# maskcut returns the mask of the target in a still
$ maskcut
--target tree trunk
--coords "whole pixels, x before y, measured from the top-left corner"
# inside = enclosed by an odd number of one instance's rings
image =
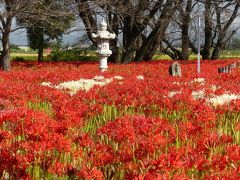
[[[136,61],[135,54],[136,56],[136,52],[140,53],[140,48],[144,42],[142,42],[142,38],[141,34],[146,27],[149,23],[149,22],[154,16],[158,11],[160,6],[163,2],[164,1],[157,1],[153,8],[151,9],[147,18],[142,16],[137,17],[135,16],[126,16],[123,21],[123,54],[122,59],[123,63],[128,63],[134,60]],[[172,0],[167,0],[164,10],[170,4],[168,3],[173,1]],[[141,57],[137,60],[141,59]]]
[[[205,5],[205,11],[204,16],[205,14],[205,27],[204,31],[205,35],[205,41],[203,49],[201,53],[202,55],[202,59],[205,60],[209,60],[211,57],[212,38],[212,30],[211,13],[210,11],[211,7],[211,0],[206,0]]]
[[[131,62],[134,58],[137,49],[136,44],[136,43],[138,36],[137,34],[139,34],[138,29],[133,23],[134,23],[134,21],[133,17],[129,17],[129,16],[124,19],[123,40],[123,46],[122,61],[123,63],[127,63]]]
[[[152,60],[155,53],[157,49],[158,48],[161,41],[162,33],[162,28],[163,28],[161,24],[160,27],[158,27],[156,31],[152,31],[153,35],[154,36],[151,36],[149,35],[150,38],[148,43],[146,43],[149,46],[146,46],[142,49],[140,49],[140,56],[142,53],[142,58],[141,56],[137,58],[143,59],[144,61],[148,61]],[[143,45],[145,45],[145,43],[144,41]]]
[[[226,43],[226,37],[227,31],[231,25],[238,15],[239,4],[236,4],[232,13],[230,17],[224,26],[222,28],[221,19],[221,9],[217,6],[215,6],[217,21],[218,33],[219,33],[217,42],[213,51],[212,55],[211,60],[215,60],[220,58],[220,55],[223,48]]]
[[[117,39],[119,32],[119,25],[120,27],[119,22],[120,22],[118,14],[114,13],[113,14],[110,10],[108,13],[109,29],[115,33],[116,37],[116,38],[110,41],[110,49],[112,50],[112,54],[111,55],[108,59],[109,62],[120,64],[121,62],[121,48],[117,47],[118,39]]]
[[[43,55],[44,41],[44,34],[43,29],[39,29],[41,30],[39,35],[40,35],[39,41],[38,54],[38,62],[43,62]]]
[[[162,41],[169,47],[167,48],[162,50],[164,51],[163,52],[169,56],[174,60],[181,59],[178,57],[181,57],[181,51],[174,47],[174,45],[169,42],[169,41],[164,38],[163,39]],[[170,49],[170,50],[169,52],[168,48]]]
[[[122,57],[122,62],[125,64],[132,62],[133,58],[134,60],[136,50],[134,49],[136,48],[131,47],[133,48],[129,48],[127,51],[123,52]]]
[[[219,39],[218,40],[218,41],[213,51],[212,55],[211,60],[216,60],[220,58],[221,51],[223,48],[223,43],[221,38]]]
[[[109,56],[108,61],[114,63],[120,64],[121,62],[121,48],[117,47],[113,47],[115,48],[112,48],[112,54]]]
[[[190,15],[192,11],[192,0],[188,0],[187,3],[187,5],[185,9],[185,12],[182,12],[181,15],[183,19],[181,27],[182,41],[182,48],[181,57],[180,55],[179,59],[184,60],[188,60],[189,58],[189,27],[191,19],[191,17]],[[181,13],[181,10],[180,11]]]
[[[189,40],[188,32],[188,28],[189,30],[188,24],[184,25],[182,27],[182,48],[181,57],[178,57],[182,60],[188,60],[189,58],[189,42],[188,38]]]
[[[155,53],[157,49],[158,49],[163,36],[170,22],[170,20],[172,16],[171,10],[172,10],[173,1],[169,0],[168,0],[165,5],[163,9],[162,13],[159,19],[158,24],[156,24],[156,26],[148,36],[143,42],[141,47],[140,48],[137,52],[137,54],[135,58],[135,61],[139,61],[143,60],[148,61],[152,60]]]
[[[143,41],[142,45],[138,51],[137,51],[134,61],[139,62],[143,60],[143,59],[146,60],[146,56],[144,59],[144,54],[145,56],[146,52],[153,40],[156,36],[156,34],[157,34],[160,27],[159,27],[155,29],[148,35],[148,36],[145,41]]]
[[[3,27],[2,40],[2,47],[3,49],[1,55],[1,67],[3,71],[9,71],[10,69],[10,54],[9,41],[9,37],[11,29],[11,24],[12,18],[7,18],[6,22]]]
[[[2,48],[3,48],[1,56],[1,66],[3,71],[9,71],[10,69],[10,56],[9,41],[9,34],[5,34],[3,37],[2,44]]]
[[[221,50],[221,48],[219,47],[215,47],[217,48],[214,48],[212,55],[211,60],[216,60],[220,58]]]
[[[43,47],[40,47],[38,50],[38,62],[43,62]]]
[[[95,41],[92,38],[92,33],[97,30],[97,23],[93,16],[96,14],[93,14],[91,9],[88,3],[90,3],[86,0],[75,0],[76,3],[79,3],[78,7],[79,11],[79,15],[82,20],[84,25],[86,28],[86,32],[88,36],[88,37],[92,42],[95,45],[97,45]]]

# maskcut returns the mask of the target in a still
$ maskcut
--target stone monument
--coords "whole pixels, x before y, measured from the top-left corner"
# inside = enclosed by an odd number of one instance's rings
[[[226,66],[222,67],[218,67],[218,73],[231,73],[234,69],[238,67],[238,63],[240,62],[235,62],[233,63],[232,63]]]
[[[219,67],[218,69],[218,73],[230,73],[231,70],[229,66],[225,66],[223,67]]]
[[[100,30],[98,30],[96,34],[94,33],[92,33],[92,38],[95,39],[96,39],[98,45],[97,54],[99,58],[99,63],[100,63],[99,67],[101,71],[102,72],[106,71],[108,67],[107,65],[107,61],[108,57],[112,54],[112,52],[109,48],[109,40],[114,39],[116,37],[114,33],[111,33],[107,31],[107,23],[103,20],[100,25]]]
[[[182,75],[181,71],[181,67],[179,63],[177,62],[175,62],[171,64],[169,68],[169,74],[172,76],[181,76]]]

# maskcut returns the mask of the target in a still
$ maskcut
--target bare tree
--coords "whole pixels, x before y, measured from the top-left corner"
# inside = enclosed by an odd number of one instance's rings
[[[167,35],[163,39],[163,41],[161,45],[161,50],[168,55],[173,59],[186,60],[188,59],[190,54],[189,50],[190,46],[189,42],[190,40],[190,36],[189,34],[193,16],[192,14],[195,13],[194,9],[196,9],[197,2],[192,0],[188,0],[186,1],[182,0],[179,4],[180,5],[175,8],[176,13],[171,23],[171,25]],[[178,46],[182,46],[179,49]]]
[[[221,50],[223,49],[229,40],[236,32],[239,28],[239,26],[238,28],[229,30],[232,24],[237,17],[238,16],[239,4],[234,1],[229,1],[225,3],[222,3],[214,2],[214,6],[216,13],[216,30],[217,36],[216,34],[217,39],[215,43],[214,44],[214,50],[213,50],[211,58],[212,60],[217,59],[220,57]]]
[[[240,27],[239,25],[238,25],[234,27],[233,23],[239,15],[239,4],[234,0],[208,0],[204,1],[198,1],[204,5],[204,37],[205,41],[201,50],[201,53],[203,57],[203,59],[213,59],[211,60],[219,59],[221,51],[226,47],[224,46],[228,44],[227,43],[237,31]],[[196,54],[197,52],[197,48],[195,48],[193,43],[191,44],[192,49]]]
[[[167,28],[172,19],[173,11],[179,4],[178,5],[179,2],[177,1],[167,0],[159,9],[158,15],[155,17],[154,25],[152,20],[151,22],[153,24],[152,29],[147,37],[144,38],[140,48],[139,49],[136,54],[135,61],[139,61],[143,60],[148,61],[152,59],[156,51],[159,47],[159,43],[160,43]]]
[[[176,9],[176,15],[171,23],[170,29],[166,31],[168,32],[160,45],[162,52],[167,54],[174,59],[188,59],[190,53],[189,48],[191,47],[192,52],[197,53],[196,43],[197,41],[196,35],[198,30],[197,25],[197,20],[200,15],[203,23],[202,32],[203,30],[201,41],[202,46],[201,48],[201,52],[203,59],[218,59],[220,55],[221,51],[225,46],[229,40],[236,32],[240,27],[239,25],[234,27],[233,23],[236,19],[238,17],[239,5],[235,0],[182,0],[178,7]]]
[[[111,46],[114,52],[112,58],[117,60],[119,63],[119,49],[116,44],[120,44],[121,52],[122,50],[121,62],[126,63],[133,61],[149,60],[153,55],[157,48],[163,33],[166,29],[173,11],[173,7],[177,5],[180,0],[161,0],[157,1],[145,0],[125,0],[121,1],[113,0],[92,1],[80,0],[76,0],[78,7],[79,14],[86,28],[87,34],[91,40],[91,33],[96,31],[97,23],[97,17],[104,16],[108,21],[110,26],[109,30],[114,32],[117,36],[119,38],[111,42]]]

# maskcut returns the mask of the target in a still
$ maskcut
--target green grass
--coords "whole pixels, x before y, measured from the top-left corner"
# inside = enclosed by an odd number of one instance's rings
[[[33,102],[29,101],[27,105],[28,108],[32,109],[32,110],[45,112],[47,114],[51,117],[55,116],[54,115],[54,111],[53,111],[51,103],[46,101],[40,102]]]
[[[221,55],[220,58],[221,59],[227,59],[240,58],[240,51],[236,50],[224,50]],[[165,54],[160,54],[162,53],[154,55],[153,60],[170,60],[173,59],[169,56]],[[197,54],[192,54],[189,56],[189,60],[196,60],[197,58]]]
[[[12,60],[32,61],[36,61],[37,59],[37,53],[18,53],[12,52],[10,55],[10,59]],[[220,59],[227,59],[240,58],[240,51],[234,50],[224,50],[221,55]],[[171,57],[165,54],[157,53],[159,54],[154,55],[153,60],[171,60]],[[196,60],[197,58],[197,54],[191,54],[189,58],[189,60]],[[86,60],[90,59],[88,58],[89,54],[86,54]],[[46,60],[48,59],[45,54],[44,56],[44,60]],[[92,56],[93,52],[92,51],[90,55]]]
[[[26,52],[22,53],[11,52],[10,55],[10,59],[14,61],[37,61],[38,54],[36,53],[30,53]],[[47,57],[44,53],[43,57],[44,55],[44,60],[48,58]]]

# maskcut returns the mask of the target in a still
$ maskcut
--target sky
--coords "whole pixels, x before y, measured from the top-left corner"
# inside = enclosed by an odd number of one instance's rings
[[[11,33],[10,36],[10,44],[21,45],[27,45],[27,42],[26,31],[22,29]],[[63,35],[63,44],[72,44],[77,41],[77,39],[81,36],[81,32],[76,31],[78,32],[73,32],[69,34]]]
[[[72,33],[63,35],[63,44],[65,44],[66,45],[75,43],[81,36],[83,33],[83,29],[84,29],[83,25],[80,20],[76,20],[71,30],[73,31]],[[26,30],[24,29],[20,29],[16,31],[15,31],[10,34],[10,44],[21,45],[25,45],[29,44],[27,42]],[[14,19],[13,22],[12,29],[15,29],[16,27],[16,22]]]

